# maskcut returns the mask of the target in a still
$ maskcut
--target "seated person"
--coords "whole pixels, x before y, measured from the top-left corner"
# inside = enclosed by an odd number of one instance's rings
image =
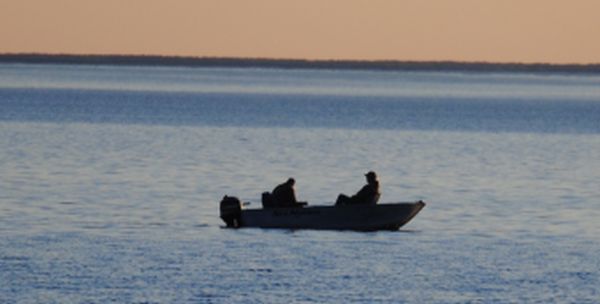
[[[367,205],[372,204],[376,204],[378,199],[380,195],[379,190],[379,183],[376,176],[375,172],[371,171],[366,174],[367,185],[363,186],[360,191],[351,197],[346,196],[348,195],[340,194],[338,197],[335,205],[354,205],[363,204]]]
[[[298,202],[296,199],[294,187],[295,181],[293,178],[289,178],[286,182],[275,187],[270,195],[270,199],[273,207],[293,207],[306,205],[306,202]]]

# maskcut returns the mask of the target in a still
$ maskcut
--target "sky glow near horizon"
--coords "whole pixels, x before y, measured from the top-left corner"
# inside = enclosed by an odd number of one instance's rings
[[[563,1],[514,1],[457,0],[451,1],[381,1],[332,0],[280,1],[276,0],[236,1],[231,0],[209,1],[179,0],[174,1],[140,0],[121,1],[117,0],[93,1],[60,0],[48,1],[17,0],[0,0],[0,53],[111,54],[216,57],[377,60],[436,61],[440,60],[537,63],[600,63],[600,1],[585,0]]]

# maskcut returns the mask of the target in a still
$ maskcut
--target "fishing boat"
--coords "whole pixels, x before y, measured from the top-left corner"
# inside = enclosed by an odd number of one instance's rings
[[[362,231],[397,230],[416,216],[425,205],[424,201],[410,202],[353,205],[331,206],[308,206],[304,204],[298,204],[294,206],[262,208],[247,208],[247,203],[242,204],[238,198],[226,195],[220,203],[220,216],[229,228],[235,228],[249,227],[264,228],[303,229],[330,230],[351,230]]]

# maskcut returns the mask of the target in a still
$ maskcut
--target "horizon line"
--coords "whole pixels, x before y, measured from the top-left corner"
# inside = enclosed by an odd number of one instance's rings
[[[409,70],[430,71],[441,70],[487,72],[573,72],[600,73],[600,63],[534,63],[512,62],[466,61],[440,60],[427,61],[405,60],[383,60],[323,59],[275,58],[257,57],[230,57],[208,56],[160,55],[147,54],[143,55],[121,54],[82,54],[22,52],[24,53],[0,53],[0,63],[51,64],[79,64],[102,65],[153,66],[213,67],[268,68],[301,69],[381,70],[396,71]]]

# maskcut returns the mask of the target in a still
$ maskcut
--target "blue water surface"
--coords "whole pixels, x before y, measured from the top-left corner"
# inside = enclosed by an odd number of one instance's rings
[[[1,64],[0,71],[0,303],[442,303],[598,303],[600,299],[600,222],[600,76],[565,74],[410,72],[90,66]],[[425,200],[427,207],[399,232],[360,232],[223,229],[218,214],[218,202],[224,194],[236,195],[255,206],[261,193],[294,176],[298,198],[315,205],[331,205],[339,193],[352,193],[362,187],[364,171],[375,170],[380,178],[383,202]]]

